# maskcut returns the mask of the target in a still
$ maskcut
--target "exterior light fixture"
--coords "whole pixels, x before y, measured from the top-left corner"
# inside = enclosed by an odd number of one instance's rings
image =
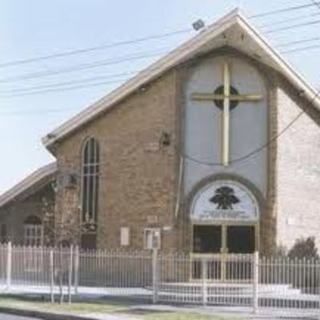
[[[205,24],[203,20],[199,19],[193,23],[192,24],[193,29],[196,31],[197,31],[205,27]]]

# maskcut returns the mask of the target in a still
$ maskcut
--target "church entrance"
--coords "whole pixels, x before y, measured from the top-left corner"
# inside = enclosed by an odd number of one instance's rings
[[[236,181],[230,180],[216,180],[206,185],[195,194],[191,207],[192,245],[191,251],[192,269],[192,273],[191,278],[196,279],[206,278],[214,280],[229,281],[234,279],[239,280],[247,280],[251,279],[252,273],[252,254],[258,249],[259,239],[259,207],[255,197],[247,187]]]
[[[233,224],[209,225],[193,224],[193,231],[192,266],[192,279],[200,279],[203,277],[214,280],[220,280],[225,281],[234,279],[241,280],[251,279],[251,261],[250,256],[257,248],[258,225],[254,224],[243,225],[241,224]]]

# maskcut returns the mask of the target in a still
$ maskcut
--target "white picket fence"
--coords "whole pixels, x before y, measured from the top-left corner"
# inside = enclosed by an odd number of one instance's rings
[[[4,292],[12,291],[31,292],[38,292],[52,294],[58,290],[59,283],[66,288],[67,294],[85,294],[89,292],[94,294],[149,299],[154,302],[177,303],[186,303],[217,306],[235,306],[251,308],[256,312],[260,309],[267,308],[296,311],[320,311],[320,261],[316,259],[298,259],[263,257],[259,257],[258,253],[245,255],[224,255],[167,254],[154,251],[131,251],[111,250],[81,251],[75,247],[59,249],[55,248],[13,246],[9,243],[0,245],[0,282]]]

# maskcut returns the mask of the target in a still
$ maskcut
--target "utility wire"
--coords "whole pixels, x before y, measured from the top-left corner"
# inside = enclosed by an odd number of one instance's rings
[[[53,75],[56,75],[64,73],[75,72],[94,68],[104,66],[117,64],[130,61],[143,59],[158,56],[167,52],[163,47],[161,51],[152,51],[134,55],[129,55],[123,56],[119,58],[114,58],[103,60],[95,61],[92,63],[88,63],[76,65],[69,67],[56,70],[40,72],[29,73],[14,77],[4,78],[0,79],[0,83],[4,83],[16,81],[32,79],[45,77]]]
[[[152,40],[160,39],[182,34],[190,33],[194,29],[187,28],[170,32],[143,37],[130,40],[121,41],[117,42],[90,47],[83,48],[79,49],[66,51],[30,58],[11,61],[0,63],[0,68],[9,67],[26,64],[53,59],[61,58],[91,52],[108,49],[116,47],[134,44]],[[272,15],[279,14],[287,12],[295,11],[316,6],[320,6],[320,2],[313,0],[313,4],[300,5],[298,6],[288,7],[276,10],[264,12],[257,14],[249,16],[249,18],[255,19],[256,18],[261,18]],[[291,19],[286,21],[292,21],[292,17]]]
[[[320,9],[320,3],[314,0],[311,0],[312,3]]]
[[[45,85],[36,86],[32,86],[10,90],[0,90],[0,98],[7,98],[23,96],[28,95],[40,94],[48,92],[58,92],[60,88],[62,92],[64,91],[87,88],[85,85],[87,82],[89,87],[100,86],[104,84],[116,83],[129,79],[127,78],[121,78],[114,81],[101,81],[104,80],[109,80],[115,78],[134,75],[141,71],[140,69],[126,72],[111,74],[104,76],[91,77],[80,80],[74,80]],[[314,41],[320,40],[320,36],[307,39],[300,40],[284,43],[282,46],[280,43],[279,47],[283,46],[287,47],[293,45]],[[285,50],[279,53],[290,53],[303,51],[313,49],[320,48],[320,45],[313,45],[304,47]],[[158,68],[151,68],[150,72],[155,70]]]
[[[308,42],[319,41],[320,39],[320,37],[312,37],[310,38],[303,39],[292,41],[291,41],[283,43],[277,45],[277,47],[286,47],[294,45]]]
[[[305,51],[313,49],[319,49],[320,47],[320,45],[311,45],[313,46],[308,46],[299,48],[291,49],[284,51],[281,52],[283,53],[291,53],[296,52]]]
[[[116,42],[108,44],[91,47],[73,50],[61,52],[59,53],[42,56],[34,57],[35,58],[24,59],[6,62],[4,63],[0,63],[0,68],[7,67],[37,62],[47,60],[59,58],[76,55],[95,51],[108,49],[116,47],[123,46],[131,44],[136,44],[142,42],[158,39],[166,38],[180,34],[190,33],[194,29],[189,28],[187,29],[179,30],[162,34],[150,36],[143,37],[125,41]]]
[[[270,25],[274,26],[283,24],[294,21],[297,22],[297,20],[300,20],[308,18],[309,19],[312,17],[319,16],[320,14],[320,12],[315,12],[317,13],[314,13],[306,15],[302,15],[290,18],[284,19],[277,21],[272,22],[272,25],[271,23],[261,24],[263,25],[258,25],[258,28],[262,29],[270,27]]]
[[[307,26],[318,24],[320,23],[320,20],[314,20],[316,21],[311,21],[303,23],[301,23],[289,26],[282,27],[265,31],[263,32],[266,33],[272,33],[276,32],[289,30],[302,27]]]
[[[118,64],[123,62],[135,60],[143,59],[151,57],[165,53],[165,51],[158,51],[154,52],[143,53],[134,55],[123,56],[119,58],[110,58],[106,60],[101,60],[90,63],[75,65],[71,67],[63,68],[56,70],[40,72],[29,73],[11,77],[5,78],[0,79],[0,83],[5,83],[32,79],[45,77],[62,74],[63,73],[76,72],[80,71],[94,68],[102,66]],[[300,27],[312,25],[316,24],[320,24],[320,20],[308,22],[293,25],[269,30],[264,33],[271,33],[276,32],[293,29]]]
[[[119,83],[128,80],[127,78],[123,78],[123,79],[99,82],[83,85],[71,86],[63,88],[54,88],[45,90],[26,92],[17,95],[11,96],[13,95],[4,96],[6,95],[0,96],[2,98],[4,98],[21,97],[26,96],[45,93],[61,92],[68,91],[78,89],[90,88],[93,87],[100,86],[108,84]]]
[[[301,117],[305,112],[304,108],[302,111],[298,113],[296,117],[287,124],[278,134],[274,136],[264,144],[245,155],[230,161],[230,164],[238,163],[250,158],[256,155],[271,145],[287,132]],[[221,163],[217,163],[211,162],[201,161],[189,155],[185,154],[181,154],[181,156],[195,163],[208,166],[223,166],[223,164]],[[317,91],[315,95],[309,102],[310,104],[314,102],[319,96],[320,94],[320,90],[318,91]]]
[[[299,10],[316,6],[320,5],[320,1],[313,1],[313,3],[311,4],[307,4],[303,5],[293,6],[275,10],[260,13],[258,14],[252,15],[248,18],[254,18],[252,19],[259,18],[260,18],[283,13],[295,11]]]

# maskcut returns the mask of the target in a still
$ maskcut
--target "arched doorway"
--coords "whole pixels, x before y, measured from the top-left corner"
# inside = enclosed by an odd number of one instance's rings
[[[190,211],[190,218],[192,226],[192,255],[195,261],[201,261],[204,257],[213,260],[209,277],[215,279],[225,280],[230,279],[234,276],[235,263],[229,262],[233,259],[235,260],[237,256],[242,259],[245,255],[250,254],[259,249],[259,222],[260,212],[258,202],[255,196],[248,187],[237,181],[220,179],[210,182],[198,190],[192,200]],[[192,277],[197,278],[201,277],[203,272],[199,263],[193,262],[193,268]],[[247,264],[244,263],[240,268],[248,268]],[[239,262],[237,265],[237,272],[239,272]],[[251,272],[244,276],[249,277]]]

